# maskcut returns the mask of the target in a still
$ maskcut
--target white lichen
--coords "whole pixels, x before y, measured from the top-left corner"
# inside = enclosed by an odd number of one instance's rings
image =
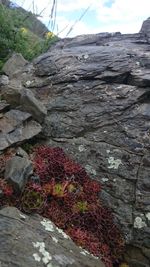
[[[110,179],[104,177],[105,178],[100,179],[104,182],[106,182]]]
[[[109,148],[108,150],[105,151],[109,154],[110,152]]]
[[[41,261],[41,258],[44,264],[48,264],[52,259],[52,257],[49,252],[45,249],[45,243],[43,242],[32,242],[32,243],[34,247],[39,249],[39,251],[38,251],[41,255],[41,257],[38,253],[34,253],[33,256],[34,257],[36,261]]]
[[[26,219],[26,216],[22,214],[19,214],[21,218]]]
[[[36,248],[40,248],[41,247],[45,248],[45,243],[43,242],[32,242],[33,246]]]
[[[80,145],[78,148],[79,152],[82,152],[86,150],[87,149],[83,146],[85,145]]]
[[[88,165],[86,165],[85,168],[87,172],[91,174],[96,175],[96,170],[93,169],[92,166]]]
[[[58,239],[56,237],[52,237],[52,240],[56,243],[58,243]]]
[[[95,259],[99,259],[99,257],[95,256],[86,250],[84,249],[81,248],[83,247],[78,247],[82,249],[83,250],[79,253],[85,256],[89,255],[93,257]]]
[[[87,54],[83,55],[84,60],[85,59],[88,59],[90,57],[88,56],[90,55]]]
[[[83,251],[82,251],[79,253],[86,256],[87,254]]]
[[[87,250],[83,249],[82,250],[80,253],[80,254],[85,255],[85,256],[90,254]]]
[[[84,60],[85,58],[85,60],[89,58],[89,55],[87,54],[84,54],[77,56],[77,59],[80,60]]]
[[[29,80],[25,82],[26,86],[30,86],[33,82]]]
[[[99,257],[92,255],[91,255],[93,258],[98,260],[99,258]]]
[[[44,264],[48,264],[52,259],[52,258],[48,251],[45,250],[42,254],[43,254],[42,260]]]
[[[66,239],[70,239],[70,237],[61,229],[57,227],[56,228],[58,232],[59,233]]]
[[[145,214],[146,217],[149,221],[150,219],[150,212],[149,212]]]
[[[49,220],[43,219],[43,221],[41,221],[41,224],[44,226],[46,231],[54,232],[52,231],[54,231],[54,227],[51,221]]]
[[[59,263],[57,264],[64,266],[64,265],[67,266],[71,264],[75,263],[75,260],[72,258],[68,256],[66,256],[62,254],[56,254],[55,256],[54,254],[54,259]]]
[[[134,221],[134,228],[140,229],[146,226],[146,224],[142,219],[141,217],[136,217]]]
[[[38,253],[34,253],[33,256],[35,260],[35,261],[40,262],[41,260],[41,258]]]
[[[115,158],[111,156],[111,157],[108,158],[108,162],[109,164],[108,169],[118,169],[119,167],[122,163],[123,162],[119,159],[113,159]]]

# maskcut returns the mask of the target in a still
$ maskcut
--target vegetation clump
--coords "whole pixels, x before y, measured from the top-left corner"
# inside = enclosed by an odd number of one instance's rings
[[[0,36],[0,69],[1,69],[6,60],[10,57],[13,52],[17,52],[22,54],[25,59],[30,61],[37,56],[46,51],[52,43],[56,42],[58,38],[51,32],[43,32],[43,36],[38,34],[34,33],[34,28],[31,32],[31,26],[32,22],[31,18],[35,15],[30,12],[26,13],[28,12],[22,13],[20,8],[12,8],[12,9],[7,7],[0,3],[0,27],[1,31]]]
[[[34,176],[40,178],[36,180],[30,179],[26,186],[24,191],[19,195],[15,193],[9,184],[1,178],[0,181],[0,189],[2,193],[0,200],[0,206],[7,205],[14,205],[22,211],[29,213],[36,212],[53,221],[57,226],[61,228],[80,246],[87,250],[95,256],[100,257],[105,264],[106,267],[118,266],[120,258],[124,250],[124,240],[119,229],[114,222],[114,219],[111,211],[100,199],[101,186],[99,182],[91,179],[81,165],[76,163],[67,156],[61,148],[53,148],[46,146],[41,146],[34,148],[30,156],[34,167]]]

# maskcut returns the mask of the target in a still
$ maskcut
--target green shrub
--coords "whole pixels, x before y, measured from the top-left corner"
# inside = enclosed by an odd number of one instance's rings
[[[27,20],[29,19],[26,13],[25,13],[24,17],[22,12],[16,9],[16,10],[12,9],[12,10],[0,4],[0,69],[1,69],[4,63],[11,55],[14,51],[22,54],[24,58],[30,61],[31,60],[35,57],[44,52],[49,48],[50,44],[51,44],[57,40],[57,37],[52,34],[53,33],[46,34],[43,38],[38,36],[32,32],[29,28],[27,28],[28,23]],[[29,13],[30,20],[32,15]]]

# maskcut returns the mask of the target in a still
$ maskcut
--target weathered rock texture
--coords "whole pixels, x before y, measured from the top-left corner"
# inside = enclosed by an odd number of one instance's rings
[[[130,266],[137,267],[148,267],[150,258],[150,234],[149,230],[150,218],[150,196],[149,192],[150,186],[149,178],[150,168],[150,154],[149,150],[150,146],[150,43],[147,37],[150,24],[150,20],[147,20],[140,33],[122,35],[118,33],[111,34],[107,33],[94,35],[89,35],[79,36],[75,38],[61,40],[46,53],[35,60],[29,71],[25,68],[23,73],[18,76],[22,83],[33,90],[36,94],[47,106],[48,114],[44,123],[45,135],[48,139],[49,145],[62,146],[68,153],[72,154],[73,158],[83,165],[93,178],[100,180],[103,185],[102,197],[106,204],[112,208],[117,219],[124,233],[129,248],[127,258]]]
[[[12,107],[21,109],[21,110],[29,112],[36,121],[42,122],[44,119],[47,113],[47,111],[45,107],[34,95],[30,90],[25,88],[21,85],[20,81],[16,79],[12,79],[9,84],[1,87],[1,92],[2,98],[8,102],[11,106]]]
[[[61,40],[45,54],[37,58],[33,63],[33,65],[25,67],[23,71],[15,75],[16,79],[20,80],[23,85],[30,89],[47,105],[48,113],[44,123],[44,134],[48,139],[47,143],[54,146],[62,146],[76,160],[85,167],[87,171],[94,179],[98,179],[103,184],[102,197],[105,203],[111,207],[119,224],[126,238],[127,248],[126,258],[131,267],[150,267],[150,181],[149,177],[150,169],[150,54],[150,42],[149,37],[150,19],[143,23],[140,33],[122,35],[118,33],[109,34],[109,33],[79,36],[75,38]],[[11,127],[5,119],[7,134],[12,135]],[[9,141],[4,139],[2,150],[5,147],[5,143]],[[27,115],[26,113],[21,117],[23,121]],[[5,137],[2,129],[1,140]]]
[[[24,150],[23,153],[18,153],[6,162],[5,171],[5,179],[13,186],[15,190],[19,192],[23,191],[25,186],[27,182],[29,177],[33,174],[33,169],[31,161],[29,160],[27,156],[23,155],[25,152]],[[21,148],[20,149],[21,151]]]
[[[75,245],[67,235],[59,229],[50,221],[46,220],[39,216],[28,216],[23,214],[15,208],[9,207],[10,208],[5,208],[0,211],[0,266],[3,267],[47,267],[105,267],[101,261]]]
[[[0,101],[0,153],[4,150],[13,145],[21,143],[36,136],[40,133],[42,128],[40,124],[33,120],[31,114],[15,109],[10,109],[10,105],[8,104],[4,101]]]
[[[10,59],[4,64],[2,71],[11,78],[15,72],[17,72],[28,63],[23,57],[22,55],[18,53],[14,53]]]

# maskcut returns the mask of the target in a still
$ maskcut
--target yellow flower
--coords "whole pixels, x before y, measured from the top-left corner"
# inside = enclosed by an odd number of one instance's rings
[[[54,37],[54,33],[50,32],[47,32],[45,35],[46,39],[52,39],[50,38]]]
[[[20,29],[20,30],[22,34],[25,34],[29,31],[25,28],[23,27],[21,28]]]

